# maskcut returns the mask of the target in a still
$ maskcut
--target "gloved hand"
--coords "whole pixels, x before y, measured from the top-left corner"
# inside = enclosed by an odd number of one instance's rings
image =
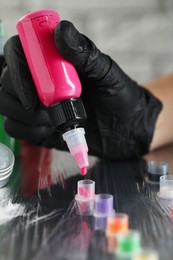
[[[61,21],[57,26],[55,30],[55,41],[58,51],[69,61],[74,65],[79,75],[82,85],[82,99],[88,117],[85,129],[86,131],[86,138],[88,145],[90,154],[96,155],[102,158],[113,159],[121,159],[138,157],[148,152],[154,129],[156,120],[162,106],[160,102],[148,91],[129,78],[111,58],[101,52],[90,39],[79,33],[71,23],[67,21]],[[2,85],[0,93],[0,113],[4,114],[7,118],[5,125],[6,131],[12,136],[19,139],[25,139],[32,143],[62,150],[67,149],[65,142],[63,141],[60,133],[55,132],[51,125],[49,118],[38,98],[18,36],[15,36],[8,40],[5,46],[5,57],[7,66],[4,69],[2,75]]]

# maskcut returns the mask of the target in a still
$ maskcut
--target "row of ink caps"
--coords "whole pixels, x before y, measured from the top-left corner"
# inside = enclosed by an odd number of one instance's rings
[[[77,193],[75,197],[78,209],[80,214],[84,216],[92,216],[93,220],[93,224],[94,230],[100,230],[104,231],[106,236],[107,242],[107,247],[109,252],[115,254],[115,259],[122,260],[158,260],[159,258],[158,252],[154,249],[144,248],[141,245],[141,235],[139,231],[135,229],[129,229],[129,218],[128,214],[119,212],[115,212],[113,205],[113,196],[110,194],[95,194],[95,182],[91,180],[79,180],[77,186]]]

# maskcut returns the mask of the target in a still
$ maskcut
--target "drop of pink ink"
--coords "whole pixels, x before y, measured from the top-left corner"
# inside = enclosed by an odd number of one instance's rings
[[[84,167],[80,169],[81,176],[82,174],[83,176],[86,175],[87,171],[87,167]]]

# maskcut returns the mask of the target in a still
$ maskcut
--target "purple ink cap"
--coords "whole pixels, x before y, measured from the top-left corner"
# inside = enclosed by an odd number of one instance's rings
[[[100,214],[107,215],[107,216],[112,214],[113,212],[113,196],[110,194],[99,194],[95,196],[95,214]]]

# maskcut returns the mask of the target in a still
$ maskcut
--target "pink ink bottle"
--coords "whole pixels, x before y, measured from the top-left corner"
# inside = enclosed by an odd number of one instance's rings
[[[63,139],[66,142],[72,156],[80,169],[81,174],[85,175],[89,164],[88,159],[88,149],[85,137],[85,131],[82,126],[87,117],[85,111],[80,95],[82,90],[80,81],[77,73],[73,65],[63,58],[57,50],[54,41],[54,31],[57,25],[60,21],[60,16],[55,10],[40,10],[34,12],[28,13],[17,22],[17,29],[22,46],[34,81],[37,93],[41,102],[45,106],[53,126],[57,131],[61,131]]]

